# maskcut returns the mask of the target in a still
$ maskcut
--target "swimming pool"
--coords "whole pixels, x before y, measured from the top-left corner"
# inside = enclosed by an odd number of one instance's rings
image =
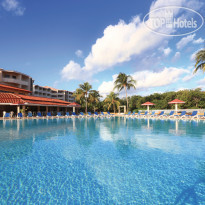
[[[0,121],[0,204],[205,204],[205,122],[147,119],[129,119],[116,117],[108,119],[52,119]]]

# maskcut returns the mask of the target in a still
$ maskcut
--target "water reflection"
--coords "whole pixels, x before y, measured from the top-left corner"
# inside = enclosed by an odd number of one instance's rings
[[[88,147],[95,143],[99,137],[103,142],[111,142],[115,145],[116,149],[124,155],[130,151],[127,151],[131,148],[139,149],[147,149],[148,147],[154,149],[159,149],[166,152],[173,152],[178,153],[185,152],[187,153],[194,149],[192,144],[188,144],[187,137],[202,138],[204,135],[204,127],[202,122],[190,121],[169,120],[167,121],[163,120],[143,119],[116,118],[104,119],[80,119],[72,118],[74,119],[67,118],[69,119],[52,119],[24,120],[0,121],[0,142],[4,141],[7,142],[16,140],[27,139],[31,141],[31,146],[36,142],[43,140],[54,140],[59,137],[63,137],[73,135],[78,143],[84,147]],[[186,151],[182,146],[187,146]],[[186,138],[182,138],[179,136],[186,136]],[[202,149],[199,145],[199,152]]]
[[[154,129],[153,128],[152,123],[151,125],[152,119],[148,118],[143,120],[146,122],[145,123],[145,125],[143,125],[143,129],[150,130]]]
[[[100,197],[113,199],[114,203],[105,203],[108,204],[124,204],[134,202],[138,204],[153,204],[157,202],[164,204],[169,200],[170,204],[185,204],[191,201],[197,205],[199,189],[201,195],[203,194],[205,166],[203,161],[197,162],[198,159],[204,159],[205,154],[203,137],[204,129],[204,124],[179,121],[177,125],[175,121],[167,121],[147,119],[117,119],[60,119],[15,121],[7,123],[0,122],[0,156],[2,167],[12,164],[18,167],[18,162],[21,161],[20,167],[24,169],[29,174],[25,181],[26,184],[32,177],[36,180],[31,181],[28,187],[32,190],[34,183],[36,187],[36,192],[42,197],[38,191],[42,184],[45,186],[45,194],[48,190],[55,194],[56,190],[60,190],[58,196],[62,193],[66,193],[65,199],[73,190],[72,194],[82,194],[86,199],[85,191],[94,198],[98,193]],[[180,186],[179,180],[185,181],[188,185]],[[184,129],[187,135],[175,134]],[[7,177],[19,178],[8,174],[4,180],[8,182]],[[196,177],[196,166],[200,172],[199,177]],[[19,182],[17,182],[17,187],[13,186],[17,191],[19,187]],[[14,162],[14,159],[18,159],[13,163],[8,163],[8,160]],[[27,160],[31,164],[27,166]],[[26,161],[24,157],[29,156]],[[31,175],[33,171],[36,175]],[[90,191],[98,190],[94,193]],[[174,130],[173,133],[168,130]],[[38,171],[35,167],[39,167]]]
[[[77,129],[73,130],[75,131],[75,136],[79,144],[86,147],[91,145],[95,142],[99,135],[99,132],[98,123],[96,123],[96,119],[92,119],[94,118],[90,119],[72,119],[73,121],[73,125],[75,125],[75,121],[77,121]]]
[[[112,121],[100,124],[100,137],[103,141],[108,142],[112,142],[121,153],[124,154],[126,153],[125,149],[129,150],[130,148],[141,149],[159,149],[164,152],[170,152],[178,154],[191,154],[194,149],[195,151],[194,143],[197,143],[197,139],[195,140],[196,136],[199,137],[204,137],[202,130],[204,130],[203,123],[198,124],[194,121],[189,121],[169,120],[141,119],[126,119],[126,121],[123,120],[119,122]],[[203,149],[200,145],[198,148],[199,152],[195,152],[195,155],[198,155]],[[189,144],[189,137],[193,137],[193,144]],[[184,149],[185,146],[188,149]],[[117,126],[114,124],[117,123]],[[186,136],[186,138],[183,137]]]
[[[175,129],[169,129],[169,133],[176,135],[182,135],[186,134],[186,130],[182,129],[180,131],[179,126],[180,121],[178,120],[174,120],[176,121],[170,121],[175,124]]]
[[[38,142],[44,140],[51,140],[57,137],[61,136],[65,136],[68,132],[73,130],[74,126],[69,123],[69,119],[64,119],[59,121],[50,119],[46,120],[47,119],[30,120],[24,119],[26,120],[8,120],[0,121],[0,131],[1,129],[0,136],[0,161],[5,160],[12,160],[22,158],[32,153],[33,146]]]

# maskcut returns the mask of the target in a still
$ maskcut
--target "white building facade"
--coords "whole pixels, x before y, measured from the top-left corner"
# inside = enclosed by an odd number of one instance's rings
[[[34,96],[43,97],[51,98],[56,99],[63,100],[69,102],[75,102],[75,98],[73,96],[73,92],[71,92],[69,91],[56,89],[48,86],[45,86],[33,85],[33,94]]]
[[[0,84],[1,84],[18,88],[23,89],[30,91],[33,91],[33,79],[29,76],[25,74],[15,71],[3,70],[5,69],[0,68]]]

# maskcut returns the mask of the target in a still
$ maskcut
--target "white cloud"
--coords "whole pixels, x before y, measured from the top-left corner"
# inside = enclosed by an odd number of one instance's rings
[[[82,58],[83,56],[83,51],[82,50],[78,50],[75,52],[76,56]]]
[[[167,48],[163,50],[165,56],[168,56],[170,54],[172,50],[168,47],[169,48]]]
[[[204,39],[200,38],[198,38],[198,39],[193,41],[194,44],[200,44],[205,42]]]
[[[177,81],[181,75],[182,75],[188,72],[186,69],[180,68],[170,67],[168,68],[166,67],[160,72],[147,71],[137,72],[132,75],[137,81],[138,82],[137,85],[138,88],[146,88],[159,87],[171,84]]]
[[[189,88],[184,88],[182,87],[178,89],[177,88],[176,92],[179,91],[187,90]]]
[[[202,79],[197,82],[197,83],[201,85],[205,85],[205,79]]]
[[[185,47],[188,43],[193,41],[196,34],[191,34],[193,35],[189,35],[187,36],[182,38],[176,45],[177,49],[181,49]]]
[[[3,0],[2,4],[1,4],[3,8],[7,11],[11,11],[15,13],[14,14],[18,16],[22,16],[24,14],[25,10],[25,8],[21,6],[19,2],[16,0]]]
[[[133,74],[130,75],[137,81],[137,85],[136,88],[141,90],[142,89],[148,89],[156,87],[160,87],[169,85],[179,80],[180,77],[185,74],[189,73],[190,72],[185,69],[181,68],[169,67],[170,68],[165,67],[162,71],[156,72],[151,71],[147,70],[133,73]],[[112,81],[105,81],[99,86],[98,90],[100,93],[100,94],[104,96],[108,94],[112,91],[113,91],[114,86],[114,82],[117,76],[118,75],[113,75],[112,77]]]
[[[194,72],[192,72],[190,73],[183,78],[182,81],[185,82],[190,80],[194,77],[196,76],[192,73]]]
[[[195,52],[190,56],[190,60],[192,61],[196,60],[195,59],[196,52]]]
[[[117,74],[116,74],[112,76],[112,81],[103,81],[102,83],[98,88],[98,90],[103,97],[104,97],[108,94],[113,91],[114,85],[114,81],[116,80],[117,76]]]
[[[21,7],[19,7],[15,10],[15,14],[18,16],[23,16],[25,11],[25,8]]]
[[[198,84],[197,88],[200,88],[205,89],[205,79],[204,78],[200,80],[196,83]]]
[[[181,54],[180,52],[176,52],[173,58],[174,61],[178,60],[180,58]]]
[[[77,63],[73,62],[75,61],[71,61],[62,69],[61,74],[63,79],[68,80],[72,80],[79,79],[83,80],[89,78],[88,74],[89,75],[91,74],[87,73],[85,72],[87,71],[81,70],[81,66]]]
[[[61,72],[63,79],[71,79],[70,75],[75,75],[71,78],[74,79],[81,80],[82,76],[89,72],[89,78],[95,74],[106,70],[118,64],[130,61],[133,57],[141,55],[146,52],[155,48],[167,39],[169,39],[169,37],[156,34],[149,30],[140,19],[139,16],[135,16],[129,23],[126,23],[121,19],[118,24],[114,25],[110,25],[106,27],[101,38],[98,38],[95,43],[92,47],[90,52],[88,56],[84,60],[84,66],[81,67],[79,64],[70,62],[67,66],[66,72]],[[176,0],[170,1],[158,0],[153,2],[149,10],[160,7],[168,5],[182,6],[186,2],[183,0]],[[167,56],[170,51],[169,49],[165,51]],[[150,24],[150,19],[148,19],[146,24]],[[71,67],[72,64],[75,67]],[[172,31],[170,29],[170,34]],[[67,77],[63,75],[68,75]],[[75,73],[76,71],[77,75]]]
[[[195,60],[196,53],[197,53],[202,49],[199,49],[193,53],[190,57],[190,60],[193,61]]]
[[[197,34],[191,34],[193,35],[189,35],[187,36],[182,38],[176,45],[177,49],[181,49],[185,47],[188,43],[192,42],[194,44],[199,44],[204,43],[204,39],[200,38],[199,38],[196,40],[194,39],[196,35]]]

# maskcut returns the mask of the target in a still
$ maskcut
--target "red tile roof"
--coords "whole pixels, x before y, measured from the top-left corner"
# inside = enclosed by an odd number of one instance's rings
[[[16,95],[9,93],[0,93],[0,103],[4,103],[17,104],[23,104],[25,103],[21,98]]]
[[[27,93],[31,93],[31,91],[23,89],[10,86],[2,84],[0,84],[0,89],[7,89],[13,91],[18,91]]]
[[[62,100],[46,98],[42,97],[28,96],[24,95],[20,95],[9,93],[0,93],[0,103],[6,103],[15,104],[13,105],[21,104],[21,105],[25,104],[30,105],[28,104],[37,105],[44,105],[63,106],[67,106],[72,103],[64,101],[62,101]]]
[[[81,107],[81,105],[75,102],[71,103],[70,102],[69,107]]]

